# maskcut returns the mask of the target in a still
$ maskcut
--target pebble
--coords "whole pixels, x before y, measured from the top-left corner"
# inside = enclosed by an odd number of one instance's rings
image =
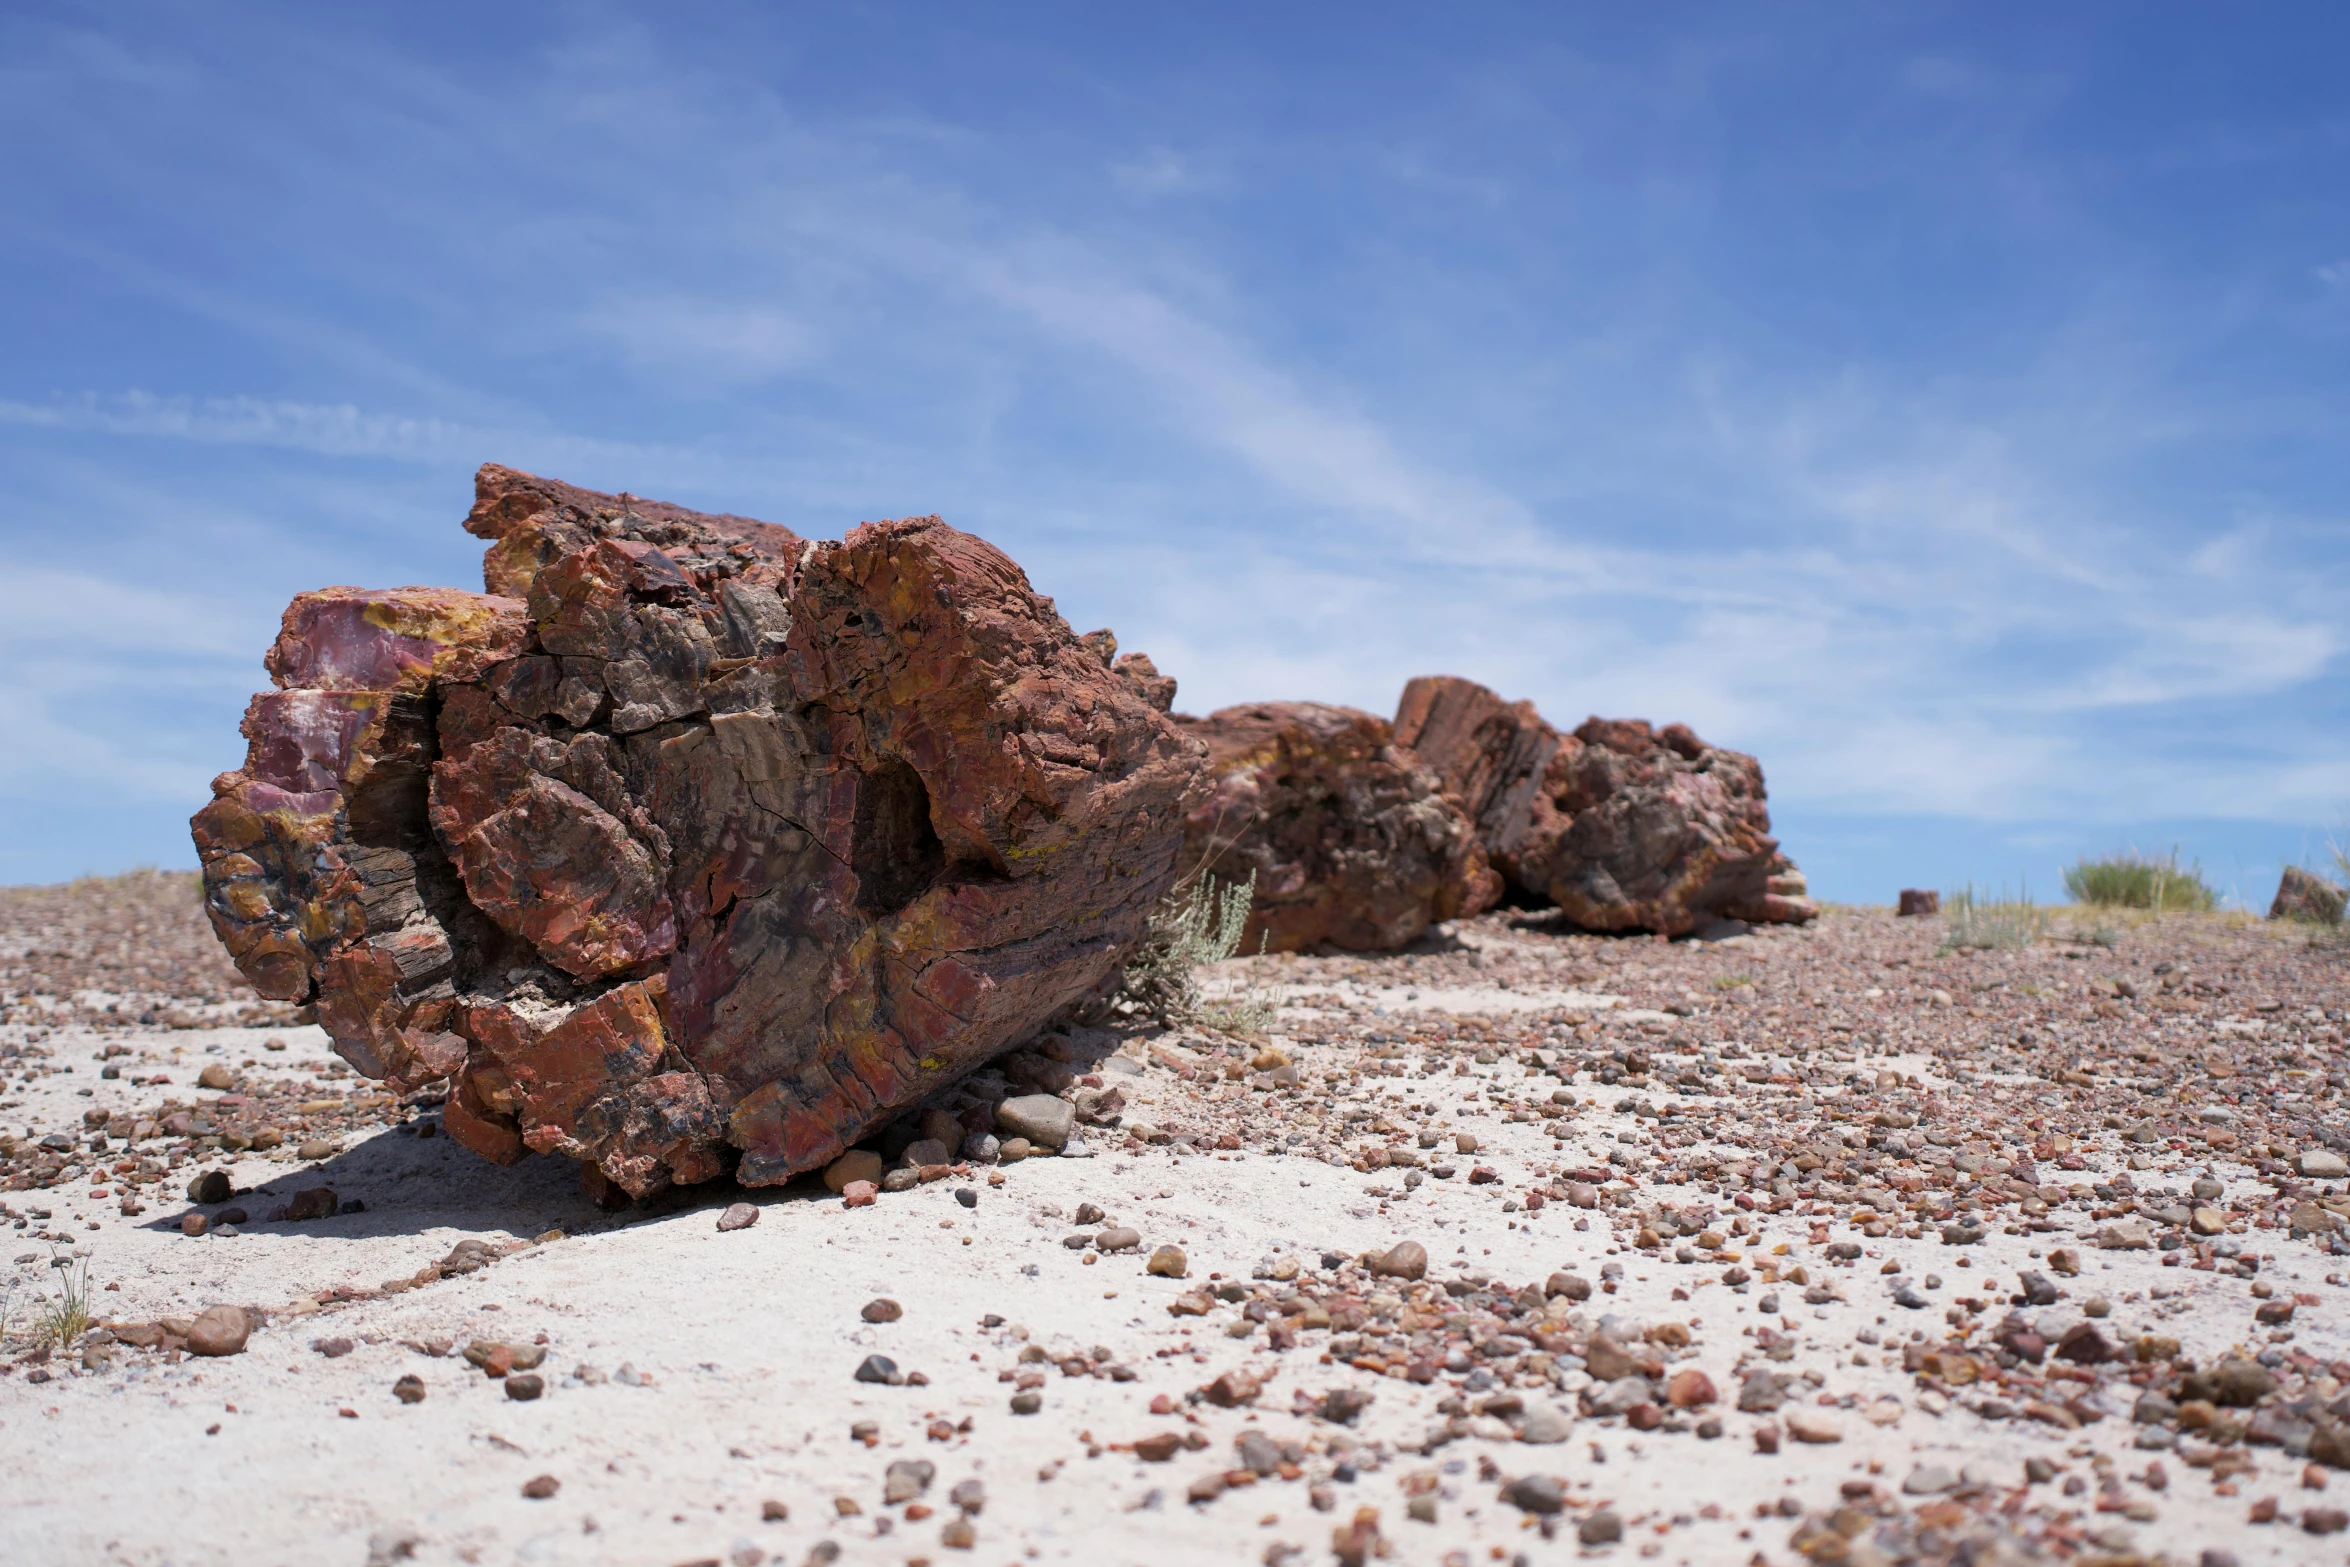
[[[1587,1547],[1593,1547],[1621,1542],[1624,1532],[1624,1523],[1614,1512],[1603,1510],[1581,1521],[1576,1529],[1579,1543]]]
[[[1103,1252],[1113,1252],[1137,1249],[1141,1243],[1140,1233],[1131,1228],[1122,1226],[1111,1226],[1103,1229],[1094,1237],[1093,1243],[1096,1249]]]
[[[413,1374],[405,1374],[395,1381],[392,1388],[393,1395],[403,1404],[415,1404],[423,1401],[427,1395],[426,1386],[420,1377]]]
[[[884,1505],[895,1505],[912,1500],[926,1492],[935,1475],[935,1466],[927,1460],[897,1460],[888,1465],[884,1478]]]
[[[750,1202],[736,1202],[728,1206],[717,1218],[717,1229],[721,1232],[731,1232],[749,1228],[760,1220],[760,1209]]]
[[[888,1357],[876,1354],[866,1356],[856,1369],[854,1379],[859,1382],[894,1386],[903,1384],[904,1378],[895,1362]]]
[[[1841,1442],[1842,1435],[1839,1424],[1829,1415],[1815,1408],[1793,1407],[1783,1416],[1786,1431],[1798,1441],[1811,1444],[1828,1444]]]
[[[2323,1180],[2342,1179],[2350,1175],[2350,1160],[2345,1160],[2344,1156],[2331,1150],[2307,1150],[2300,1154],[2297,1161],[2298,1172],[2305,1178]]]
[[[320,1161],[333,1157],[339,1150],[339,1145],[334,1141],[327,1139],[312,1139],[302,1143],[297,1150],[299,1158],[305,1161]]]
[[[232,1072],[225,1064],[216,1062],[207,1065],[199,1072],[197,1081],[200,1087],[215,1091],[227,1091],[233,1087],[234,1079]]]
[[[1592,1293],[1592,1283],[1578,1275],[1562,1271],[1551,1274],[1544,1288],[1546,1296],[1563,1297],[1571,1302],[1587,1301]]]
[[[551,1499],[559,1492],[561,1483],[557,1478],[549,1474],[541,1474],[525,1482],[521,1488],[521,1494],[526,1498],[537,1500]]]
[[[1004,1164],[1016,1163],[1030,1156],[1033,1151],[1033,1146],[1027,1138],[1015,1136],[1004,1139],[999,1145],[998,1160]]]
[[[952,1156],[945,1142],[935,1138],[925,1137],[908,1146],[900,1158],[900,1165],[917,1169],[948,1164]]]
[[[219,1357],[239,1354],[245,1349],[251,1330],[250,1317],[241,1307],[216,1304],[195,1318],[186,1335],[187,1348],[190,1353],[202,1356]]]
[[[1072,1104],[1054,1095],[1032,1094],[1007,1098],[997,1105],[995,1115],[997,1130],[1008,1138],[1005,1152],[1009,1153],[1009,1140],[1022,1139],[1035,1146],[1058,1150],[1067,1144],[1074,1130],[1075,1110]]]
[[[1527,1444],[1548,1445],[1565,1442],[1572,1433],[1572,1421],[1561,1409],[1545,1404],[1537,1404],[1527,1410],[1520,1425],[1518,1439]]]
[[[209,1221],[202,1213],[190,1212],[181,1217],[180,1227],[184,1235],[193,1238],[205,1236],[209,1228]]]
[[[1424,1278],[1428,1264],[1426,1248],[1416,1241],[1404,1241],[1399,1243],[1373,1260],[1370,1265],[1370,1271],[1377,1276],[1413,1280]]]
[[[914,1168],[900,1167],[887,1172],[881,1180],[880,1190],[887,1193],[900,1193],[914,1189],[920,1182],[919,1172]]]
[[[1693,1367],[1686,1367],[1673,1373],[1667,1383],[1666,1394],[1667,1402],[1677,1410],[1701,1407],[1714,1403],[1718,1397],[1716,1386],[1706,1372]]]
[[[826,1167],[823,1177],[826,1187],[837,1193],[844,1192],[849,1185],[860,1182],[878,1184],[885,1170],[884,1163],[879,1154],[870,1150],[856,1149],[843,1154]]]
[[[517,1401],[532,1401],[540,1397],[545,1389],[544,1379],[536,1373],[519,1372],[508,1375],[504,1380],[504,1387],[507,1398]]]
[[[852,1208],[866,1207],[874,1204],[879,1194],[879,1188],[874,1182],[866,1180],[856,1180],[847,1183],[841,1190],[845,1207]]]
[[[1153,1251],[1146,1265],[1146,1271],[1149,1275],[1181,1279],[1186,1276],[1188,1264],[1185,1253],[1179,1248],[1172,1245],[1162,1245]]]
[[[340,1202],[332,1188],[318,1187],[297,1192],[286,1206],[283,1217],[290,1222],[300,1222],[334,1216],[340,1211]]]
[[[869,1323],[887,1323],[899,1321],[903,1315],[903,1308],[896,1300],[881,1296],[869,1302],[861,1310],[862,1320]]]
[[[975,1209],[979,1201],[979,1195],[976,1189],[968,1187],[957,1188],[955,1198],[959,1205],[967,1209]]]
[[[1182,1435],[1174,1432],[1161,1432],[1137,1440],[1133,1447],[1135,1456],[1145,1462],[1156,1463],[1170,1461],[1183,1446]]]
[[[226,1202],[233,1194],[232,1182],[225,1172],[215,1169],[204,1172],[192,1179],[187,1188],[188,1200],[208,1206]]]
[[[1041,1395],[1035,1389],[1014,1393],[1010,1401],[1011,1413],[1018,1415],[1029,1415],[1037,1413],[1041,1409],[1042,1401]]]
[[[1905,1494],[1920,1496],[1939,1495],[1957,1488],[1960,1479],[1949,1469],[1941,1465],[1920,1465],[1904,1480],[1902,1488]]]
[[[1503,1500],[1525,1512],[1545,1516],[1558,1514],[1565,1506],[1565,1487],[1559,1479],[1545,1475],[1529,1475],[1508,1481],[1502,1488],[1501,1495]]]

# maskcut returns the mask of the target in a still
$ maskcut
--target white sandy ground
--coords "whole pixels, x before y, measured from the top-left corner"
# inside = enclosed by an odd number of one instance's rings
[[[2106,1394],[2114,1415],[2079,1432],[1927,1409],[1899,1365],[1852,1365],[1854,1328],[1942,1336],[1940,1313],[1895,1310],[1881,1260],[1948,1279],[1938,1298],[2006,1292],[2034,1253],[2074,1238],[1992,1234],[1960,1256],[1934,1239],[1872,1241],[1857,1267],[1831,1268],[1797,1216],[1774,1217],[1748,1261],[1782,1241],[1850,1300],[1814,1309],[1779,1287],[1801,1348],[1779,1371],[1820,1370],[1825,1393],[1851,1395],[1840,1444],[1754,1452],[1755,1417],[1729,1410],[1718,1442],[1584,1420],[1560,1446],[1475,1438],[1415,1453],[1446,1392],[1318,1363],[1319,1332],[1283,1356],[1223,1335],[1234,1314],[1171,1318],[1167,1302],[1213,1273],[1244,1279],[1265,1256],[1425,1243],[1434,1279],[1469,1264],[1517,1285],[1621,1260],[1625,1285],[1589,1310],[1694,1325],[1696,1357],[1730,1401],[1763,1289],[1699,1285],[1720,1270],[1610,1249],[1604,1216],[1579,1233],[1569,1206],[1504,1216],[1529,1164],[1563,1162],[1539,1124],[1514,1124],[1462,1095],[1519,1077],[1507,1062],[1476,1078],[1372,1083],[1383,1092],[1443,1095],[1505,1183],[1428,1182],[1405,1198],[1395,1176],[1255,1153],[1038,1159],[849,1209],[827,1195],[759,1193],[755,1227],[717,1232],[729,1186],[655,1217],[602,1215],[577,1195],[566,1161],[494,1169],[446,1141],[382,1132],[316,1167],[246,1155],[232,1177],[282,1196],[322,1180],[369,1211],[299,1226],[256,1222],[234,1237],[184,1238],[175,1201],[130,1220],[68,1188],[8,1194],[15,1213],[48,1208],[7,1250],[17,1279],[49,1279],[41,1227],[87,1249],[100,1315],[135,1321],[227,1301],[278,1308],[327,1288],[409,1275],[463,1238],[577,1232],[405,1295],[270,1318],[240,1357],[166,1365],[136,1354],[94,1374],[59,1359],[52,1381],[0,1380],[0,1563],[362,1564],[407,1541],[417,1563],[802,1563],[826,1539],[847,1563],[1256,1563],[1279,1541],[1328,1563],[1332,1524],[1374,1505],[1396,1564],[1617,1557],[1678,1563],[1791,1562],[1790,1519],[1754,1515],[1783,1496],[1828,1509],[1841,1481],[1873,1474],[1888,1491],[1927,1461],[2020,1487],[2026,1454],[2086,1476],[2094,1452],[2131,1477],[2162,1457],[2171,1477],[2152,1524],[2091,1515],[2090,1531],[2189,1563],[2215,1545],[2246,1562],[2350,1560],[2343,1540],[2245,1524],[2250,1499],[2277,1495],[2288,1519],[2305,1503],[2300,1462],[2265,1448],[2227,1496],[2172,1455],[2132,1451],[2126,1385]],[[2109,1296],[2111,1337],[2159,1327],[2199,1360],[2257,1339],[2246,1281],[2159,1267],[2152,1254],[2087,1252],[2067,1303]],[[1478,1474],[1487,1459],[1505,1474],[1552,1473],[1571,1482],[1575,1512],[1605,1500],[1631,1525],[1621,1546],[1583,1552],[1569,1526],[1547,1541]],[[151,1104],[170,1092],[96,1080],[96,1037],[51,1039],[73,1071],[31,1084],[0,1118],[56,1126],[84,1107]],[[1378,1397],[1349,1438],[1386,1447],[1322,1514],[1307,1501],[1337,1427],[1290,1412],[1293,1392],[1371,1385]],[[547,1396],[517,1403],[455,1355],[432,1359],[400,1341],[546,1335]],[[1192,1478],[1234,1466],[1233,1438],[1250,1424],[1317,1448],[1299,1482],[1270,1479],[1198,1506],[1183,1499]],[[1190,1283],[1144,1276],[1142,1253],[1085,1260],[1060,1242],[1084,1200],[1190,1257]],[[1136,1380],[1048,1375],[1040,1414],[1010,1414],[1008,1371],[1025,1341],[1060,1353],[1102,1345]],[[2348,1356],[2340,1298],[2298,1250],[2263,1275],[2325,1299],[2296,1318],[2297,1344],[2324,1359]],[[1239,1365],[1279,1368],[1255,1409],[1147,1413]],[[256,1055],[262,1030],[133,1037],[185,1066]],[[900,1457],[936,1464],[925,1521],[882,1505],[882,1471]],[[988,1487],[973,1551],[941,1549],[949,1487],[974,1476]],[[1122,1077],[1138,1121],[1173,1096],[1243,1095],[1243,1086],[1194,1087],[1157,1068]],[[1159,1465],[1107,1449],[1189,1420],[1209,1445]],[[1596,1161],[1634,1117],[1595,1107],[1563,1161]],[[929,1377],[928,1387],[887,1388],[851,1380],[870,1351]],[[1434,1470],[1442,1485],[1436,1523],[1407,1520],[1403,1481]],[[320,1035],[304,1028],[270,1069],[312,1068],[326,1059]],[[858,1310],[880,1294],[904,1304],[902,1321],[868,1326]],[[427,1383],[425,1402],[403,1406],[390,1389],[407,1372]],[[926,1423],[969,1419],[969,1434],[933,1442]],[[310,1348],[329,1334],[359,1341],[339,1360]],[[550,1501],[520,1495],[542,1473],[562,1482]],[[852,1440],[851,1422],[878,1421],[878,1445]]]

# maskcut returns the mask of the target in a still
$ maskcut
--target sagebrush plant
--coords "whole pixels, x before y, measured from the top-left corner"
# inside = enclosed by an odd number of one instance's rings
[[[2155,912],[2212,912],[2218,905],[2218,895],[2203,879],[2199,865],[2180,867],[2176,852],[2159,858],[2132,852],[2093,861],[2085,856],[2064,872],[2064,884],[2076,902],[2101,907],[2144,909]]]
[[[1970,885],[1942,896],[1944,930],[1939,950],[2024,950],[2043,934],[2048,920],[2045,911],[2031,901],[2028,891],[2019,898],[1986,898]]]
[[[1204,872],[1176,884],[1152,915],[1147,935],[1125,966],[1120,994],[1134,1009],[1170,1026],[1197,1022],[1231,1032],[1257,1031],[1273,1020],[1273,1000],[1249,990],[1239,996],[1210,1000],[1201,984],[1199,970],[1237,954],[1254,898],[1255,873],[1242,883],[1225,883]]]

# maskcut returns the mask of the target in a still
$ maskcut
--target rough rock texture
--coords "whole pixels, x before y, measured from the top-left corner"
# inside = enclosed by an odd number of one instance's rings
[[[1528,702],[1507,703],[1484,686],[1455,677],[1419,677],[1405,687],[1395,725],[1395,738],[1430,766],[1470,816],[1494,865],[1521,896],[1551,901],[1586,929],[1686,933],[1722,916],[1761,922],[1801,922],[1815,916],[1803,878],[1771,837],[1761,769],[1753,757],[1708,746],[1683,724],[1656,730],[1644,721],[1589,719],[1571,734],[1560,734]]]
[[[2339,924],[2343,918],[2346,898],[2345,890],[2299,866],[2286,866],[2269,913],[2270,919],[2292,919],[2328,925]]]
[[[1326,942],[1349,951],[1390,950],[1412,942],[1430,922],[1478,912],[1498,902],[1502,889],[1469,821],[1432,772],[1393,744],[1387,722],[1354,709],[1314,703],[1259,703],[1222,710],[1204,719],[1178,718],[1184,730],[1206,743],[1214,776],[1213,793],[1189,814],[1183,862],[1235,883],[1256,876],[1255,900],[1242,949],[1292,951]]]
[[[445,589],[329,589],[297,598],[267,664],[279,688],[256,697],[243,725],[251,750],[193,822],[214,929],[263,996],[312,1004],[346,1060],[402,1088],[450,1075],[449,1132],[493,1159],[561,1151],[632,1195],[720,1174],[735,1148],[745,1182],[770,1183],[828,1162],[865,1130],[1007,1048],[1111,971],[1176,873],[1181,815],[1203,789],[1200,753],[992,547],[931,518],[864,524],[839,543],[810,543],[771,525],[586,491],[493,466],[482,469],[467,529],[487,539],[486,596]]]
[[[1394,741],[1417,754],[1468,813],[1495,868],[1520,890],[1530,890],[1519,868],[1519,855],[1527,843],[1548,765],[1560,749],[1561,738],[1528,701],[1506,703],[1490,689],[1462,678],[1416,677],[1404,689],[1394,724]]]

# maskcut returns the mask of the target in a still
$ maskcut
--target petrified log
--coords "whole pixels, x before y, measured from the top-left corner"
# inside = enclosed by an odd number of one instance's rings
[[[931,517],[862,525],[832,544],[764,524],[579,489],[493,466],[482,469],[467,529],[487,539],[486,596],[445,589],[329,589],[295,599],[244,724],[250,755],[193,821],[214,929],[264,996],[312,1004],[339,1051],[364,1073],[406,1088],[447,1076],[450,1134],[493,1159],[565,1152],[630,1194],[718,1175],[739,1149],[739,1178],[762,1185],[827,1162],[865,1132],[1017,1042],[1112,972],[1177,873],[1182,814],[1205,789],[1201,751],[1084,644],[1000,551]]]
[[[1211,794],[1188,814],[1184,863],[1234,883],[1255,876],[1255,896],[1242,950],[1295,950],[1324,942],[1349,950],[1389,950],[1409,944],[1432,922],[1477,912],[1496,903],[1503,889],[1478,843],[1474,827],[1431,772],[1393,744],[1387,722],[1354,709],[1307,702],[1251,704],[1221,710],[1204,719],[1178,718],[1183,730],[1205,742],[1215,782]]]
[[[1816,916],[1801,875],[1771,836],[1762,772],[1753,756],[1708,746],[1683,724],[1656,730],[1642,720],[1589,720],[1569,735],[1554,730],[1528,702],[1506,703],[1488,688],[1456,677],[1420,677],[1407,684],[1399,705],[1395,737],[1434,770],[1470,815],[1495,866],[1520,896],[1549,900],[1584,928],[1685,934],[1718,917],[1795,923]]]

